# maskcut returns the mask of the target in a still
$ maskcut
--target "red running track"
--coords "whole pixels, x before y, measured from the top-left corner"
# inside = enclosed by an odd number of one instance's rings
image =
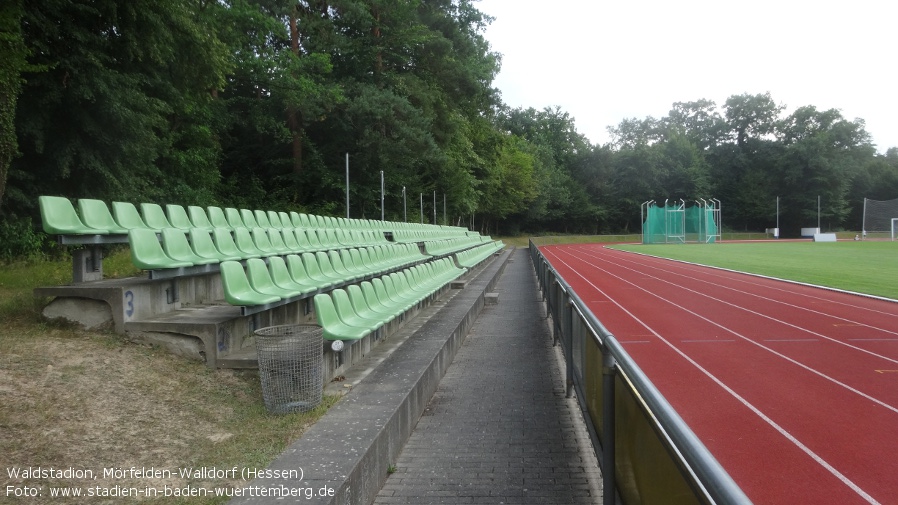
[[[759,504],[898,504],[898,304],[884,301],[612,250],[598,245],[542,246],[545,257],[618,340],[753,502]]]

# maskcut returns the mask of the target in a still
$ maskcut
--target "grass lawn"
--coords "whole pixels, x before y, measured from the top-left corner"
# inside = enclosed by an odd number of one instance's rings
[[[769,242],[669,245],[617,245],[613,248],[758,274],[891,298],[898,299],[898,242],[862,242],[848,241],[833,243],[817,243],[809,242]]]

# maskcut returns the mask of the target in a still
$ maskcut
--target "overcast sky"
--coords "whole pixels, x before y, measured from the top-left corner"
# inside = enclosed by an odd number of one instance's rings
[[[606,127],[618,124],[624,118],[666,117],[673,103],[709,99],[721,106],[730,95],[768,93],[789,112],[802,105],[814,105],[820,110],[838,108],[846,119],[863,118],[879,153],[898,145],[898,64],[898,49],[895,32],[898,27],[898,2],[888,0],[836,2],[781,0],[730,1],[726,0],[548,0],[480,0],[474,4],[479,10],[496,18],[484,34],[495,52],[502,53],[502,69],[494,83],[508,106],[543,108],[556,105],[575,118],[577,129],[594,143],[603,144],[610,140]]]

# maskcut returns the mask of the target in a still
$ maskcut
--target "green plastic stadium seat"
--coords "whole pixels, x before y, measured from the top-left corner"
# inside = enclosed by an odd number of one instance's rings
[[[342,282],[342,279],[338,279],[337,277],[328,275],[322,271],[317,257],[311,253],[303,253],[301,256],[302,262],[309,277],[318,282],[329,282],[332,286]]]
[[[128,202],[112,202],[112,211],[115,219],[119,226],[129,229],[148,229],[149,227],[145,223],[134,205]]]
[[[294,229],[293,234],[300,249],[296,252],[310,252],[316,250],[309,241],[308,237],[305,230],[299,229]]]
[[[349,299],[354,309],[357,314],[368,319],[379,320],[385,324],[392,320],[395,316],[393,311],[378,311],[375,307],[379,307],[379,305],[371,306],[366,299],[360,285],[353,284],[346,288]]]
[[[285,212],[279,211],[277,213],[282,225],[282,229],[291,229],[295,227],[292,222],[292,220],[289,214]]]
[[[190,220],[186,210],[181,205],[167,204],[165,208],[168,219],[172,226],[172,227],[187,231],[195,227]],[[211,226],[207,228],[211,231]]]
[[[270,221],[266,212],[261,210],[253,210],[253,216],[258,227],[267,229],[272,227],[272,223]]]
[[[321,243],[318,235],[317,230],[309,229],[304,232],[306,236],[312,250],[314,251],[325,250],[329,248],[325,246]]]
[[[239,250],[245,255],[258,257],[269,256],[275,254],[271,251],[264,251],[259,249],[253,239],[249,230],[245,228],[236,228],[234,231],[234,242]]]
[[[239,209],[240,217],[246,228],[250,229],[255,228],[260,226],[255,218],[254,214],[251,210],[245,209]]]
[[[300,214],[292,210],[289,214],[290,219],[293,228],[303,228],[304,226]]]
[[[211,236],[211,232],[204,229],[196,228],[192,228],[189,232],[191,246],[196,255],[208,259],[213,259],[217,261],[237,261],[243,259],[240,255],[231,255],[222,253],[216,246]]]
[[[236,256],[245,259],[261,257],[261,254],[244,251],[237,247],[229,229],[215,228],[212,233],[215,246],[222,254],[230,256]]]
[[[341,282],[348,282],[355,279],[353,276],[348,276],[336,271],[333,266],[330,259],[326,253],[318,251],[315,255],[319,269],[326,276]]]
[[[376,278],[371,281],[379,300],[381,300],[384,305],[395,308],[404,312],[414,306],[412,302],[403,299],[388,290],[386,286],[386,281],[390,279],[386,276],[380,278]]]
[[[259,258],[253,258],[246,261],[247,267],[246,273],[251,287],[256,291],[265,294],[278,296],[284,299],[294,297],[302,294],[301,290],[295,289],[289,289],[277,286],[272,279],[265,261]]]
[[[282,288],[296,291],[302,294],[306,294],[317,290],[316,286],[301,283],[294,279],[287,266],[285,259],[279,256],[268,257],[268,267],[271,278],[275,285]]]
[[[366,318],[358,314],[353,307],[347,293],[344,289],[336,289],[330,292],[338,315],[343,322],[349,325],[368,329],[375,331],[382,327],[384,322],[380,320]]]
[[[328,258],[331,266],[336,273],[348,281],[353,281],[358,279],[360,276],[343,263],[342,259],[337,251],[330,251],[328,254]],[[319,265],[322,263],[319,259]]]
[[[421,298],[415,293],[408,289],[407,285],[404,286],[399,282],[398,273],[392,273],[381,278],[389,296],[399,303],[406,304],[409,308],[417,305]]]
[[[255,291],[251,287],[241,264],[235,261],[225,261],[221,263],[220,270],[222,284],[225,300],[232,305],[243,306],[263,305],[278,302],[282,299],[274,295],[266,295]]]
[[[93,228],[85,225],[77,214],[73,205],[68,199],[62,197],[50,196],[39,196],[39,205],[43,228],[46,233],[55,235],[84,234],[94,235],[99,234],[108,234],[107,231]]]
[[[282,229],[285,227],[281,221],[280,217],[277,212],[273,211],[266,211],[266,215],[271,228]]]
[[[358,340],[370,334],[371,330],[364,328],[360,328],[347,325],[340,319],[336,311],[332,298],[327,294],[322,293],[317,295],[313,298],[313,302],[318,323],[322,328],[323,338],[326,340]]]
[[[79,212],[84,224],[89,227],[104,230],[110,234],[126,234],[128,230],[118,225],[115,221],[106,203],[100,200],[92,199],[79,199],[78,204]]]
[[[206,229],[211,231],[215,227],[203,209],[197,206],[188,206],[187,210],[188,216],[194,228]]]
[[[378,295],[377,291],[372,282],[366,281],[361,283],[360,287],[369,306],[374,310],[381,313],[388,314],[395,318],[403,314],[404,312],[404,308],[391,303],[391,300],[387,299],[383,299]]]
[[[159,230],[166,228],[171,228],[172,226],[165,215],[163,208],[159,205],[154,203],[141,203],[140,208],[143,219],[147,226],[152,229]]]
[[[244,227],[248,226],[243,222],[240,212],[235,208],[229,208],[224,208],[225,215],[231,229],[235,229],[239,227]]]
[[[192,262],[174,260],[165,253],[158,239],[155,231],[145,228],[135,228],[128,231],[132,263],[139,268],[147,270],[178,268],[194,266]]]
[[[296,236],[292,228],[286,228],[280,231],[280,235],[283,241],[285,246],[290,253],[297,253],[305,251],[306,249],[300,246],[296,239]]]
[[[302,285],[309,285],[322,290],[329,288],[333,286],[333,282],[322,278],[316,279],[309,275],[299,255],[292,254],[285,257],[288,270],[293,280]]]
[[[272,228],[265,229],[261,228],[256,228],[251,231],[253,238],[260,250],[264,250],[263,245],[278,255],[283,255],[294,252],[287,247],[279,230]]]
[[[189,262],[196,265],[219,263],[219,260],[214,258],[205,258],[196,254],[191,247],[184,230],[173,228],[166,228],[161,231],[163,251],[168,256],[174,260]]]
[[[208,216],[208,220],[211,226],[218,228],[232,229],[233,228],[226,216],[224,210],[216,206],[208,206],[206,210]]]

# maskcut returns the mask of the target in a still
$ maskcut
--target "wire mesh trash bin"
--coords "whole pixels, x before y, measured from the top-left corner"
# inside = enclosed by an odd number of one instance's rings
[[[323,360],[323,344],[322,329],[319,325],[304,324],[267,327],[254,331],[264,404],[270,413],[281,414],[295,412],[307,412],[321,403],[323,384],[322,370]]]

